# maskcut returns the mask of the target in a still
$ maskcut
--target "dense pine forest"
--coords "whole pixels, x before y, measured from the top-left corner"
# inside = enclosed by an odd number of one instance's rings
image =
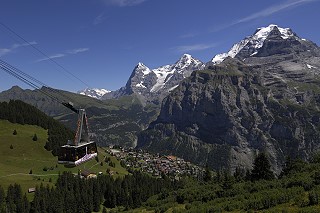
[[[59,122],[48,116],[44,113],[39,110],[35,107],[25,103],[19,100],[11,100],[8,102],[0,102],[0,119],[7,120],[13,123],[23,124],[36,125],[48,130],[48,140],[45,147],[48,151],[52,151],[53,155],[57,155],[60,146],[66,144],[68,139],[72,139],[74,137],[74,133]]]
[[[85,179],[71,173],[65,172],[59,176],[56,186],[51,188],[41,185],[36,188],[35,195],[33,200],[30,204],[24,195],[22,195],[21,187],[17,184],[9,186],[6,194],[1,186],[0,189],[0,210],[3,212],[57,212],[92,212],[101,210],[101,204],[106,208],[114,208],[117,206],[122,206],[124,210],[140,207],[148,198],[163,191],[172,191],[178,188],[179,184],[167,178],[156,179],[140,172],[135,172],[122,178],[115,178],[105,175],[101,175],[94,179]]]

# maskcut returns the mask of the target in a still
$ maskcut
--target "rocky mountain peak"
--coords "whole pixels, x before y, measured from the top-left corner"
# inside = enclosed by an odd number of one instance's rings
[[[257,55],[260,49],[264,45],[265,41],[269,39],[288,40],[295,40],[299,41],[306,40],[300,38],[289,28],[282,28],[274,24],[270,24],[269,26],[256,29],[253,35],[247,37],[232,46],[232,48],[226,53],[222,53],[217,55],[211,60],[211,64],[218,64],[222,62],[228,56],[233,58],[239,55],[242,55],[241,59],[242,58],[252,57]]]
[[[191,55],[187,54],[183,54],[180,59],[172,66],[176,69],[177,69],[181,70],[189,68],[190,66],[195,67],[198,69],[203,65],[203,61],[202,63],[200,60],[193,58]]]
[[[270,24],[270,25],[266,27],[258,28],[257,29],[253,35],[252,38],[258,40],[262,40],[266,39],[269,35],[280,35],[283,39],[287,39],[293,37],[297,37],[295,33],[294,34],[290,28],[282,28],[277,25],[273,24]]]
[[[176,63],[177,64],[186,64],[194,62],[196,59],[195,59],[189,54],[183,54],[180,58]]]
[[[183,54],[176,63],[162,66],[152,70],[142,63],[141,62],[136,65],[125,87],[106,95],[105,98],[110,98],[119,97],[123,95],[129,95],[133,93],[137,94],[142,99],[142,102],[149,101],[157,103],[164,97],[172,90],[179,85],[180,82],[185,78],[190,76],[193,71],[203,69],[205,65],[200,60],[196,59],[189,54]]]
[[[150,73],[151,71],[147,66],[140,62],[139,62],[134,69],[135,74],[136,73],[139,72],[141,72],[144,74],[142,75],[146,75]]]

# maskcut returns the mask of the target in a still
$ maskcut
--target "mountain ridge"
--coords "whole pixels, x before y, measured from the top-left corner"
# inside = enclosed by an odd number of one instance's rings
[[[257,43],[244,44],[236,54],[227,57],[221,62],[207,63],[205,70],[193,72],[190,78],[183,80],[177,88],[164,99],[159,116],[150,126],[139,135],[138,146],[151,151],[176,155],[196,163],[207,165],[218,170],[222,167],[234,171],[238,167],[251,168],[254,157],[258,152],[263,151],[268,153],[274,172],[279,173],[287,155],[307,159],[320,147],[320,126],[319,122],[320,108],[320,48],[310,41],[300,38],[290,30],[286,38],[277,27],[271,25],[272,29],[266,36],[261,45]]]
[[[173,64],[169,65],[165,65],[154,69],[151,69],[141,62],[138,63],[133,70],[125,86],[117,90],[107,94],[102,97],[102,99],[118,98],[124,95],[130,95],[134,93],[137,94],[144,103],[153,103],[160,104],[161,100],[173,89],[179,84],[181,80],[189,76],[194,70],[203,69],[205,65],[204,63],[188,54],[183,54],[178,61]]]

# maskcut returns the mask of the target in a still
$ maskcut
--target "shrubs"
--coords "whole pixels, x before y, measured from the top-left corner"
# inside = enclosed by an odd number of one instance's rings
[[[32,139],[33,141],[37,141],[38,139],[37,135],[35,133]]]
[[[115,168],[115,166],[116,166],[114,162],[110,161],[108,165],[111,167]]]
[[[310,191],[308,195],[309,201],[309,205],[317,205],[319,202],[319,196],[318,192],[314,191]]]

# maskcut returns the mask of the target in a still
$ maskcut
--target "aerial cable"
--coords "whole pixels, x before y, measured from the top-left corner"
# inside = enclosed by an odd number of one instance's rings
[[[47,86],[47,85],[33,77],[18,69],[4,61],[0,59],[0,69],[4,70],[6,72],[10,75],[30,86],[31,88],[35,89],[54,100],[72,110],[77,113],[79,112],[73,107],[73,104],[74,103],[80,104],[78,103],[80,102],[76,102],[58,90]],[[60,99],[50,93],[45,91],[46,90],[41,89],[41,87],[45,87],[50,91],[61,96],[65,97],[67,99],[62,100],[60,97]],[[73,103],[70,103],[70,99]]]
[[[58,90],[56,89],[54,89],[48,86],[44,83],[31,76],[24,72],[16,68],[11,65],[0,59],[0,65],[7,66],[5,67],[10,68],[11,72],[14,72],[16,75],[13,77],[17,77],[17,75],[20,75],[19,80],[22,80],[22,76],[23,76],[28,79],[29,79],[28,83],[28,85],[35,89],[38,89],[42,91],[41,87],[45,87],[52,92],[58,95],[59,95],[65,99],[64,101],[67,102],[68,100],[72,100],[70,101],[74,102],[71,98],[67,96]],[[31,86],[29,83],[31,83],[34,85],[36,85],[31,82],[33,81],[41,86],[37,86],[37,88],[34,88],[34,86]],[[24,82],[26,83],[25,80]],[[19,74],[17,74],[18,72]]]
[[[59,91],[59,90],[49,87],[45,84],[31,76],[16,68],[11,65],[0,59],[0,68],[12,76],[23,82],[28,85],[32,88],[37,90],[45,95],[67,107],[70,109],[71,108],[67,106],[73,106],[73,104],[74,103],[75,103],[80,104],[73,100],[68,96]],[[59,94],[60,98],[58,98],[50,93],[45,91],[46,90],[41,89],[41,87],[45,87],[50,91],[55,94]],[[65,98],[66,99],[61,99],[61,97],[61,96]],[[40,84],[40,86],[38,85],[36,84]],[[69,103],[71,102],[69,101],[73,102],[73,103]]]
[[[0,66],[1,70],[2,69],[6,72],[12,76],[25,83],[31,87],[35,89],[37,89],[42,93],[46,95],[56,101],[60,102],[56,97],[51,95],[48,93],[44,91],[40,90],[38,86],[26,79],[21,76],[20,76],[13,72],[9,69],[8,68],[1,65]]]
[[[4,64],[9,67],[10,67],[10,69],[15,71],[16,72],[17,72],[33,81],[43,86],[47,87],[47,85],[31,76],[26,73],[25,73],[18,69],[14,67],[0,59],[0,63]]]
[[[12,69],[9,67],[13,67],[12,66],[4,62],[5,61],[0,60],[1,61],[0,66],[0,68],[12,76],[23,82],[31,87],[35,89],[37,89],[42,93],[49,97],[58,102],[61,102],[58,98],[42,90],[41,89],[40,87],[33,82],[20,75],[17,73]]]
[[[34,45],[25,39],[9,27],[3,23],[1,21],[0,24],[2,26],[9,31],[19,38],[34,49],[45,57],[53,63],[59,67],[73,77],[78,80],[85,85],[90,88],[91,88],[90,85],[89,85],[79,78],[65,68],[60,64],[54,60],[38,48]]]

